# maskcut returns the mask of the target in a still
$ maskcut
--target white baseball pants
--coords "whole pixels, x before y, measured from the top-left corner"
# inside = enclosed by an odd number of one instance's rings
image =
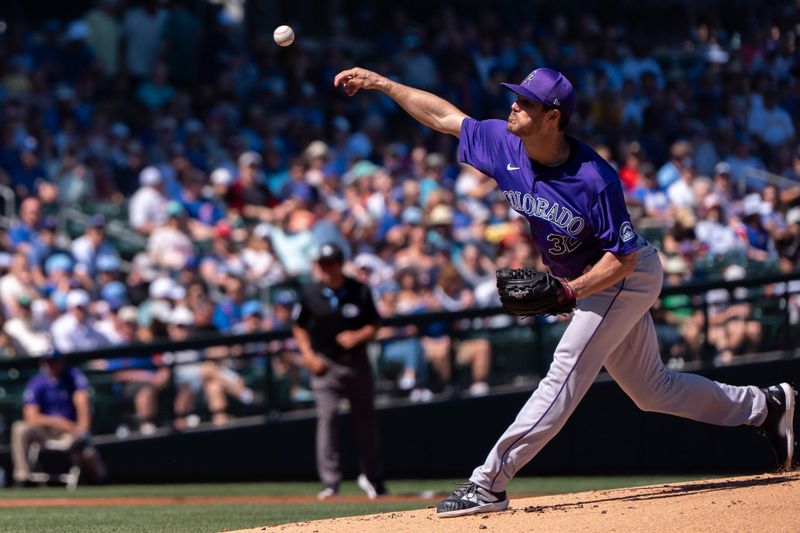
[[[519,469],[529,462],[563,426],[603,367],[642,410],[671,414],[703,422],[725,426],[759,425],[764,421],[767,411],[765,396],[755,386],[737,387],[715,382],[697,375],[669,371],[662,365],[654,326],[649,310],[656,301],[662,286],[663,271],[657,252],[652,246],[637,251],[637,267],[633,274],[611,287],[579,301],[573,317],[554,353],[554,359],[546,376],[521,410],[516,419],[495,444],[484,464],[474,470],[469,480],[492,491],[503,491]]]

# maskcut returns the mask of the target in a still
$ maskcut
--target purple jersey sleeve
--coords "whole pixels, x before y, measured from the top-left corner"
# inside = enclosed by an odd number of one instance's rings
[[[71,371],[75,391],[84,390],[88,389],[88,380],[84,374],[77,368],[73,368],[69,370]]]
[[[23,405],[40,404],[40,393],[42,382],[38,375],[33,377],[28,383],[25,388],[23,394]]]
[[[638,237],[630,221],[630,216],[625,207],[621,181],[616,181],[608,185],[599,192],[593,208],[593,218],[596,225],[596,236],[603,250],[618,255],[625,255],[638,249]]]
[[[494,163],[504,144],[507,122],[500,120],[490,120],[480,121],[470,118],[465,118],[462,122],[460,131],[458,157],[460,161],[474,167],[485,174],[492,175]]]

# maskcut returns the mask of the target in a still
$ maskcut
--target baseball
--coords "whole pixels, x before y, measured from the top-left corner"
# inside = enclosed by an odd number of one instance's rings
[[[290,45],[293,43],[295,36],[293,29],[287,25],[281,25],[274,30],[273,37],[275,42],[280,46],[285,47]]]

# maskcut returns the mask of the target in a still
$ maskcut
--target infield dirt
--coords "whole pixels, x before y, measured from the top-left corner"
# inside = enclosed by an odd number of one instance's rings
[[[682,532],[768,531],[772,533],[800,531],[797,512],[800,508],[800,471],[694,482],[654,485],[650,486],[518,499],[511,498],[509,511],[445,519],[438,519],[433,508],[415,511],[390,513],[269,526],[243,531],[281,533],[307,532],[312,533],[383,533],[426,532],[459,533],[481,530],[491,533],[510,533],[542,531],[623,532],[635,531]]]

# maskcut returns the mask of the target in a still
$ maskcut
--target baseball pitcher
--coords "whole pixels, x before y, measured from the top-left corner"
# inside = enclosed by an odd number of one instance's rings
[[[791,465],[794,447],[793,422],[795,390],[785,382],[763,390],[754,386],[736,387],[712,381],[699,376],[668,371],[661,362],[653,320],[648,312],[661,291],[663,273],[657,250],[636,233],[625,206],[621,182],[615,170],[590,147],[564,133],[577,102],[572,84],[562,73],[546,68],[535,69],[519,84],[502,84],[517,95],[507,120],[476,120],[435,95],[403,85],[361,67],[340,72],[333,81],[351,96],[363,88],[383,91],[423,125],[459,138],[459,159],[494,178],[511,208],[527,218],[535,241],[550,272],[538,273],[527,270],[498,270],[497,283],[504,309],[511,314],[530,315],[572,313],[572,319],[555,351],[553,363],[545,377],[509,427],[467,481],[437,506],[437,516],[447,517],[507,509],[508,501],[505,489],[509,481],[560,430],[603,366],[641,409],[677,415],[699,421],[726,426],[749,425],[759,428],[770,437],[782,468]]]

